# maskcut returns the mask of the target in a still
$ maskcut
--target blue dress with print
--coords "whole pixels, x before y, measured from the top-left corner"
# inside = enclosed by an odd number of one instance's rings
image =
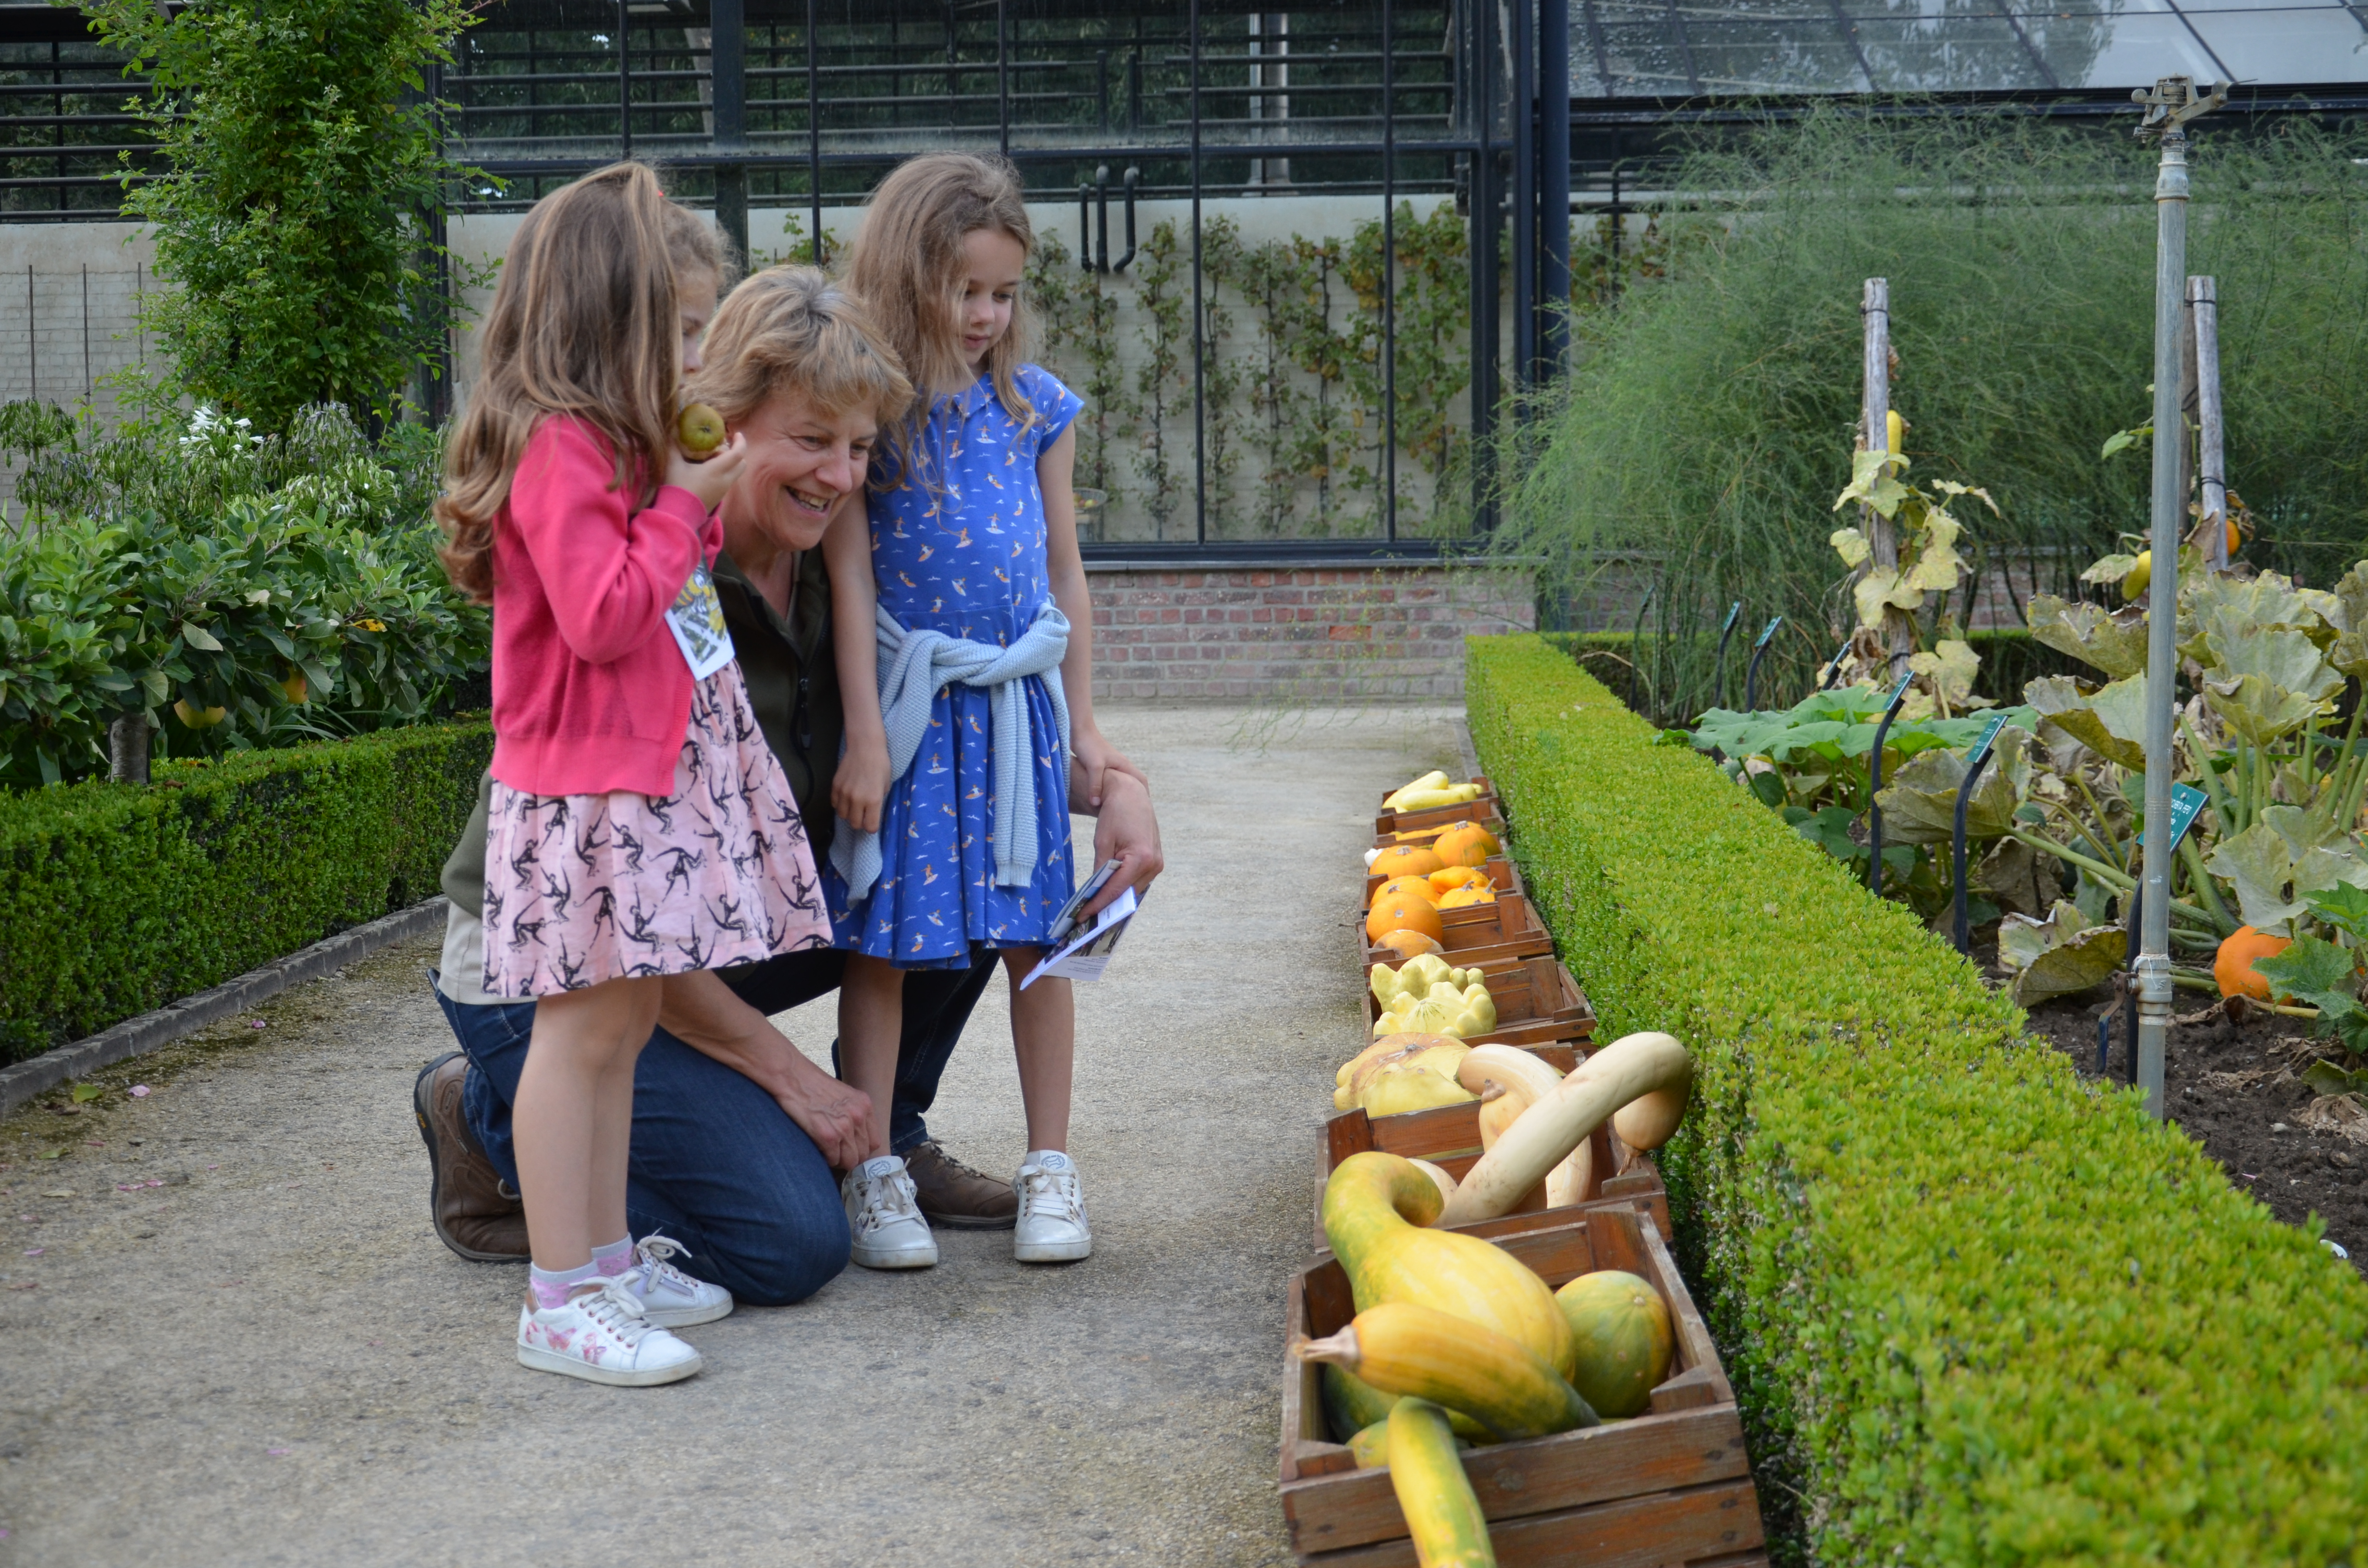
[[[989,690],[956,683],[937,693],[927,734],[909,770],[887,790],[881,825],[882,871],[867,899],[850,903],[845,881],[828,866],[821,872],[837,946],[892,960],[900,968],[965,967],[974,943],[991,948],[1044,946],[1054,915],[1073,892],[1066,757],[1061,754],[1057,719],[1041,676],[1024,681],[1033,733],[1038,842],[1033,880],[1026,886],[996,886],[991,840],[994,787]],[[869,499],[872,557],[879,603],[904,626],[1008,648],[1053,600],[1047,557],[1047,521],[1036,464],[1081,411],[1082,401],[1049,373],[1032,365],[1020,368],[1016,383],[1036,415],[1031,423],[1006,408],[987,377],[959,396],[938,396],[919,431],[904,484]]]

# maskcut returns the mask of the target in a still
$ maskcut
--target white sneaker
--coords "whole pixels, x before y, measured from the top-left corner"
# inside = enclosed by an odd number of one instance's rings
[[[634,1248],[640,1262],[617,1279],[642,1302],[645,1321],[656,1328],[672,1329],[716,1321],[729,1314],[734,1308],[734,1298],[723,1287],[692,1278],[670,1264],[672,1256],[692,1256],[689,1250],[670,1238],[655,1233],[641,1240]]]
[[[884,1154],[863,1163],[842,1180],[842,1196],[852,1235],[852,1261],[875,1270],[930,1267],[939,1261],[939,1247],[916,1204],[916,1188],[901,1158]]]
[[[1091,1254],[1092,1239],[1076,1166],[1064,1153],[1040,1150],[1028,1155],[1014,1182],[1019,1202],[1015,1233],[1014,1258],[1025,1262],[1065,1262],[1084,1259]]]
[[[680,1381],[700,1371],[703,1362],[698,1352],[667,1331],[646,1321],[641,1301],[614,1279],[598,1290],[582,1292],[556,1309],[521,1309],[516,1353],[520,1365],[613,1386],[646,1386]]]

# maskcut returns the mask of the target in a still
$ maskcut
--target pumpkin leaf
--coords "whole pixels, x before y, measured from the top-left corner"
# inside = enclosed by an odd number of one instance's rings
[[[2143,672],[2146,662],[2146,610],[2135,605],[2112,613],[2095,604],[2069,603],[2055,596],[2040,595],[2031,599],[2026,614],[2034,641],[2077,657],[2118,679]]]
[[[1885,840],[1905,844],[1941,844],[1952,841],[1957,792],[1967,772],[1967,757],[1955,750],[1930,750],[1913,757],[1875,798],[1884,813]],[[1968,843],[1989,841],[2002,836],[2009,830],[2030,768],[2023,749],[2029,738],[2026,731],[2010,727],[2000,733],[1994,756],[1967,801]]]
[[[2067,676],[2044,677],[2026,684],[2024,699],[2035,710],[2099,756],[2127,768],[2144,768],[2144,674],[2138,674],[2100,687]]]
[[[1829,544],[1837,550],[1846,565],[1854,569],[1865,563],[1871,558],[1871,546],[1861,530],[1853,526],[1835,530],[1829,537]]]
[[[2056,857],[2040,852],[2020,839],[1999,838],[1972,872],[1972,887],[1987,894],[2002,911],[2032,916],[2059,902],[2062,889]]]
[[[2322,1096],[2368,1092],[2368,1070],[2347,1072],[2322,1059],[2315,1062],[2300,1074],[2302,1082]]]
[[[2233,883],[2245,923],[2270,935],[2287,935],[2287,922],[2306,910],[2305,903],[2288,895],[2294,874],[2293,859],[2283,837],[2264,821],[2216,845],[2205,863],[2207,870]]]
[[[1980,657],[1966,642],[1944,639],[1937,642],[1933,651],[1913,654],[1908,661],[1908,668],[1930,680],[1941,702],[1950,709],[1960,710],[1993,705],[1987,700],[1973,697],[1973,685],[1979,670]]]
[[[1832,509],[1838,511],[1853,503],[1868,506],[1886,519],[1895,517],[1901,504],[1913,494],[1896,476],[1909,467],[1909,460],[1902,455],[1870,449],[1854,453],[1852,483],[1839,496]]]
[[[2118,925],[2090,923],[2073,903],[2058,899],[2044,920],[2012,912],[2001,918],[1998,937],[2000,963],[2016,973],[2009,994],[2019,1006],[2029,1007],[2056,997],[2089,990],[2113,974],[2127,960],[2127,935]]]
[[[2338,1040],[2353,1054],[2368,1053],[2368,1010],[2361,1006],[2356,987],[2354,952],[2312,936],[2302,936],[2280,953],[2255,959],[2251,966],[2269,982],[2272,994],[2319,1010],[2316,1034]],[[2327,1092],[2351,1092],[2349,1074],[2344,1088]],[[2306,1072],[2305,1082],[2313,1082]]]
[[[2101,558],[2080,574],[2080,582],[2118,585],[2136,567],[2136,556],[2117,552]]]
[[[2356,942],[2368,941],[2368,889],[2340,881],[2335,887],[2311,893],[2305,902],[2317,918],[2353,937]]]

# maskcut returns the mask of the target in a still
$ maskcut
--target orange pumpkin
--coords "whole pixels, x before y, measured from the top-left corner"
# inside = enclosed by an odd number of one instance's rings
[[[1408,893],[1378,901],[1372,908],[1364,926],[1370,941],[1379,943],[1392,933],[1411,930],[1437,941],[1443,937],[1443,926],[1438,910],[1427,900]]]
[[[2290,946],[2290,938],[2264,934],[2246,925],[2218,946],[2213,973],[2223,996],[2243,995],[2264,1002],[2271,1001],[2269,981],[2253,967],[2254,960],[2280,953]]]
[[[1458,865],[1476,867],[1483,865],[1499,847],[1494,837],[1484,829],[1467,822],[1456,824],[1441,834],[1432,846],[1434,852],[1451,868]]]
[[[1370,872],[1388,880],[1403,876],[1424,876],[1443,867],[1445,862],[1429,847],[1411,845],[1398,845],[1382,851],[1370,865]]]
[[[1440,901],[1440,893],[1426,877],[1409,875],[1395,878],[1377,888],[1371,903],[1376,905],[1387,899],[1401,896],[1417,897],[1434,904]]]
[[[1492,884],[1485,883],[1457,889],[1440,897],[1438,906],[1441,912],[1468,907],[1493,904],[1496,901],[1496,894]]]
[[[1486,871],[1480,866],[1451,865],[1441,870],[1431,873],[1427,880],[1429,886],[1438,894],[1442,895],[1466,886],[1490,887],[1492,881]]]
[[[1408,928],[1402,928],[1383,934],[1376,945],[1390,951],[1402,960],[1424,954],[1442,955],[1445,949],[1437,939],[1419,931]]]

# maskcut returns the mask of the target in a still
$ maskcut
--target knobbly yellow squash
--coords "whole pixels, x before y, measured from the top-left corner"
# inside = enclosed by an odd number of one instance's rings
[[[1387,1452],[1393,1489],[1406,1521],[1420,1568],[1496,1568],[1497,1562],[1483,1510],[1461,1461],[1448,1421],[1440,1407],[1421,1399],[1402,1399],[1389,1415]]]
[[[1425,1229],[1439,1218],[1444,1203],[1439,1189],[1418,1167],[1400,1156],[1371,1151],[1353,1154],[1336,1167],[1326,1184],[1323,1206],[1325,1234],[1349,1279],[1359,1312],[1390,1301],[1413,1302],[1489,1328],[1516,1341],[1567,1379],[1576,1365],[1576,1338],[1541,1277],[1503,1250],[1478,1237]]]
[[[1472,1415],[1506,1440],[1537,1437],[1598,1425],[1597,1414],[1564,1377],[1530,1350],[1501,1334],[1428,1307],[1401,1301],[1384,1302],[1362,1312],[1339,1333],[1304,1345],[1304,1358],[1338,1365],[1382,1392],[1422,1399]]]

